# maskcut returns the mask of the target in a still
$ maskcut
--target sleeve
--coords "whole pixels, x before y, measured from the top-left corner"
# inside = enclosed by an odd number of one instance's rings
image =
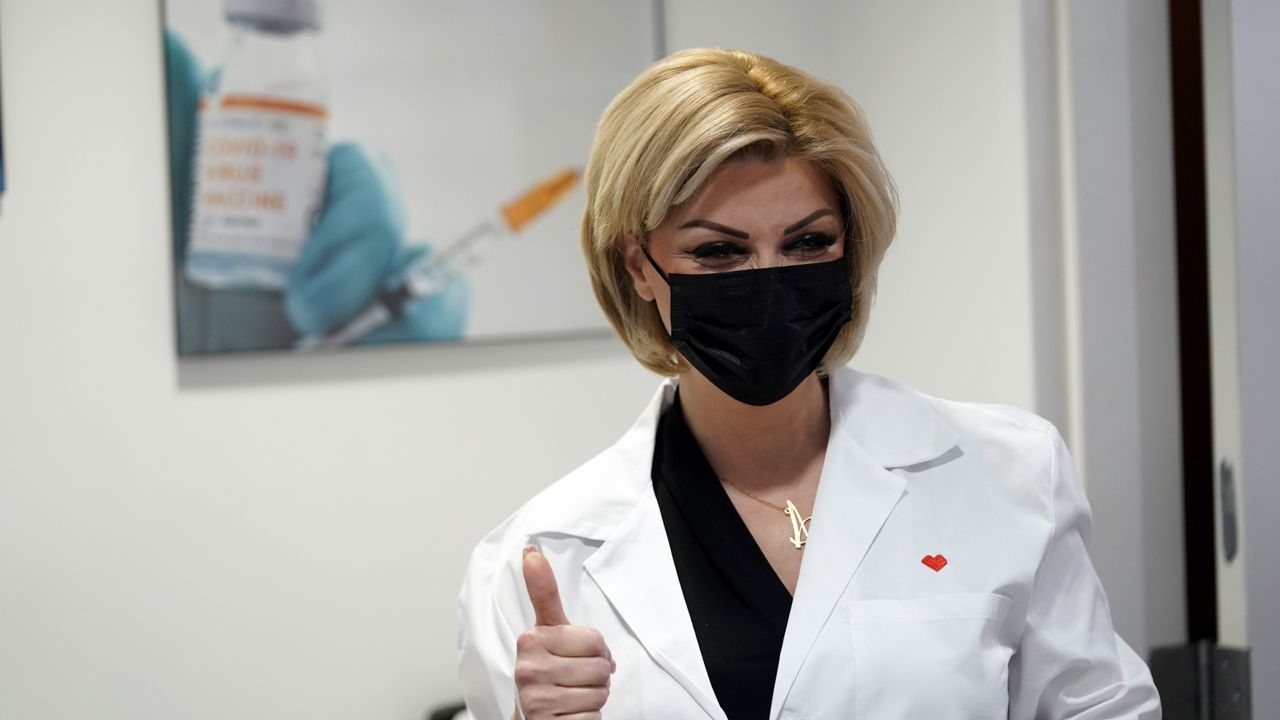
[[[516,637],[524,630],[522,625],[513,625],[509,618],[522,620],[520,596],[523,587],[522,578],[517,582],[511,563],[503,561],[503,549],[507,543],[492,537],[480,543],[473,552],[459,596],[458,624],[459,676],[464,700],[471,716],[476,720],[510,720],[515,706],[514,668],[516,653]]]
[[[1106,595],[1087,552],[1092,520],[1089,505],[1071,459],[1060,434],[1050,426],[1047,432],[1053,450],[1050,465],[1050,500],[1054,527],[1035,577],[1020,645],[1010,664],[1010,720],[1052,720],[1087,717],[1093,720],[1160,720],[1160,700],[1147,666],[1114,630]]]

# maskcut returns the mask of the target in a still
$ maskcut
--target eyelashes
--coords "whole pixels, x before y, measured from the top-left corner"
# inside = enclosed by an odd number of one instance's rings
[[[711,263],[728,264],[751,255],[750,249],[736,242],[725,240],[718,240],[699,245],[690,252],[694,259]],[[788,254],[801,257],[817,256],[822,254],[838,241],[835,237],[826,233],[806,233],[794,239],[784,247],[783,251]]]
[[[807,233],[797,238],[787,246],[787,251],[796,250],[809,250],[824,251],[834,245],[838,241],[834,236],[824,233]]]
[[[712,258],[725,258],[748,255],[749,251],[736,243],[725,241],[715,241],[717,242],[706,243],[695,248],[691,253],[694,258],[701,260]]]

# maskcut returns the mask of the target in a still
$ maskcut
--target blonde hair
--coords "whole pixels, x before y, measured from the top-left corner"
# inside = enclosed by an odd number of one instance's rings
[[[676,375],[682,368],[655,304],[639,297],[624,263],[624,238],[630,234],[643,242],[674,207],[691,199],[710,175],[726,161],[747,158],[769,160],[793,156],[813,161],[831,181],[845,217],[845,252],[853,294],[853,319],[842,329],[824,359],[819,372],[848,363],[863,339],[875,290],[878,268],[896,230],[897,196],[893,181],[873,144],[867,122],[858,106],[840,89],[769,58],[740,50],[692,49],[671,54],[645,70],[609,104],[601,117],[585,172],[586,205],[580,237],[597,300],[620,337],[643,366],[661,375]]]

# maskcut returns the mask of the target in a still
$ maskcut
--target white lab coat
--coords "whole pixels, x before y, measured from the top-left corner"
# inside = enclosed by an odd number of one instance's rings
[[[1087,554],[1090,510],[1063,440],[1049,421],[1010,407],[943,401],[874,375],[841,368],[830,379],[831,428],[806,549],[779,659],[769,718],[791,719],[1106,718],[1160,718],[1159,700],[1145,664],[1113,630],[1107,600]],[[723,718],[703,663],[652,488],[651,467],[656,425],[676,386],[668,379],[633,426],[616,444],[541,492],[481,542],[474,551],[460,597],[460,676],[466,702],[477,720],[508,720],[514,707],[515,640],[535,620],[521,576],[522,546],[538,546],[554,568],[569,621],[601,630],[618,665],[603,714],[607,719]],[[937,572],[921,560],[938,554],[948,562]]]

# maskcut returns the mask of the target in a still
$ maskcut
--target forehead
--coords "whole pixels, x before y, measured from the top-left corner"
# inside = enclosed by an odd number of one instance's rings
[[[838,214],[840,209],[834,186],[817,164],[805,158],[788,157],[768,161],[753,159],[735,160],[727,162],[716,169],[690,201],[674,209],[668,219],[682,223],[693,218],[710,219],[728,223],[731,219],[744,223],[752,222],[766,225],[779,224],[785,225],[820,208],[827,208]]]

